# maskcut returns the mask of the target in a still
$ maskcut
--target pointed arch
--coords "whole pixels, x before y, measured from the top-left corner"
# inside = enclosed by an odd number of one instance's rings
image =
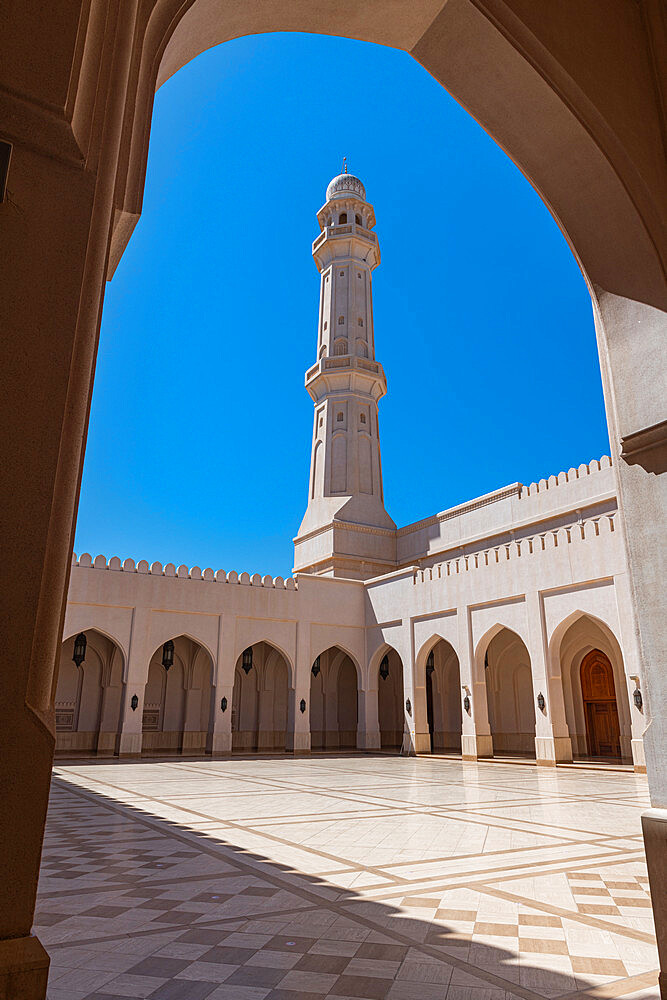
[[[268,638],[263,634],[257,638],[253,638],[251,642],[246,642],[238,645],[234,657],[234,663],[237,664],[240,657],[245,649],[259,645],[262,643],[270,647],[282,657],[286,663],[288,674],[288,684],[290,688],[294,688],[294,677],[295,677],[293,660],[282,645],[272,638]]]
[[[54,696],[56,731],[56,752],[110,755],[116,753],[124,689],[123,678],[125,658],[121,644],[104,630],[90,626],[67,635],[61,644],[59,668],[57,672]],[[77,667],[72,659],[75,636],[82,632],[87,640],[84,660]]]
[[[488,629],[477,644],[476,661],[484,673],[489,723],[495,755],[505,755],[535,757],[535,744],[536,722],[531,659],[527,644],[516,630],[500,623],[496,623]]]
[[[377,687],[377,698],[378,726],[380,734],[380,746],[384,749],[388,748],[401,751],[404,741],[405,723],[405,704],[404,665],[400,654],[396,647],[384,641],[376,652],[371,662],[369,676],[369,688]],[[386,669],[382,673],[383,663]]]
[[[638,736],[643,730],[643,716],[631,706],[623,650],[610,624],[588,611],[576,609],[554,628],[548,648],[549,671],[561,676],[562,682],[565,715],[575,756],[584,757],[590,756],[591,746],[587,724],[587,709],[581,679],[581,666],[586,656],[596,649],[608,659],[612,670],[619,729],[621,758],[629,761],[632,757],[633,715],[637,716]]]
[[[80,627],[71,627],[63,634],[62,643],[63,644],[74,638],[77,634],[82,633],[95,632],[107,639],[117,647],[122,655],[124,664],[127,660],[127,654],[124,643],[111,631],[101,627],[97,624],[91,624]]]

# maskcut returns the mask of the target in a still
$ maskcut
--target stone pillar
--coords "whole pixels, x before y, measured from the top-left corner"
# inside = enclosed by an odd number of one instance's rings
[[[364,750],[379,750],[381,746],[381,739],[379,726],[378,703],[378,693],[377,685],[374,689],[368,690],[358,689],[358,715],[357,738],[357,749]]]
[[[270,651],[267,657],[266,652],[262,663],[257,663],[258,675],[257,704],[257,744],[258,750],[267,750],[275,748],[275,736],[274,693],[270,687],[266,668],[267,662],[271,656]]]
[[[134,608],[125,680],[125,690],[122,708],[118,752],[120,757],[137,757],[141,755],[143,737],[142,728],[144,699],[150,659],[153,652],[149,644],[149,626],[150,612],[143,608]],[[132,701],[136,695],[137,702],[134,708]]]
[[[647,722],[647,706],[644,701],[643,672],[638,641],[636,624],[629,578],[627,572],[614,577],[614,582],[619,618],[619,638],[622,652],[625,681],[625,690],[617,692],[617,698],[627,697],[629,706],[631,730],[631,751],[634,769],[638,773],[646,773],[646,762],[643,737]],[[641,707],[637,707],[633,695],[638,688],[642,697]],[[623,523],[621,518],[617,518],[618,530],[622,532]]]
[[[403,700],[402,713],[404,721],[403,739],[401,755],[414,756],[418,753],[430,753],[430,747],[426,703],[425,672],[421,671],[422,675],[420,679],[414,644],[414,628],[411,620],[403,620],[403,628],[408,634],[407,641],[401,642],[394,646],[399,653],[403,667]]]
[[[459,642],[460,675],[461,689],[459,695],[462,701],[462,734],[461,739],[462,759],[474,761],[481,757],[493,757],[493,742],[489,726],[486,684],[483,669],[475,661],[470,613],[467,606],[458,608],[457,615]],[[469,699],[470,707],[466,712],[465,703],[466,695]]]
[[[286,749],[296,754],[309,754],[311,749],[310,722],[310,682],[312,662],[311,656],[310,623],[298,623],[297,629],[296,656],[294,666],[293,685],[290,689],[288,697],[288,719]],[[301,701],[305,703],[303,712]]]
[[[214,757],[229,756],[232,751],[232,709],[235,665],[234,646],[234,631],[235,619],[232,615],[224,614],[219,617],[217,660],[214,670],[214,688],[212,692],[213,705],[212,706],[210,744],[211,752]]]
[[[526,592],[526,604],[529,638],[529,649],[536,725],[535,730],[536,764],[553,767],[559,762],[571,762],[573,758],[571,742],[566,719],[560,661],[548,663],[548,644],[542,599],[538,590]],[[546,703],[543,710],[539,708],[538,699],[541,693]]]
[[[658,380],[664,369],[663,359],[667,317],[662,309],[596,288],[592,291],[613,464],[617,472],[620,520],[627,555],[632,607],[639,643],[643,708],[649,723],[642,737],[652,808],[642,819],[661,969],[660,982],[661,996],[667,1000],[667,714],[663,708],[667,703],[667,616],[664,583],[667,573],[665,546],[657,544],[667,522],[667,423],[664,410],[665,392]]]
[[[96,751],[98,756],[113,756],[117,751],[119,720],[119,714],[122,707],[123,690],[122,685],[106,684],[103,689],[99,731]]]
[[[427,754],[431,753],[431,737],[428,725],[426,682],[425,665],[417,663],[416,659],[413,654],[411,674],[411,693],[407,694],[407,686],[404,692],[406,699],[411,698],[412,716],[407,713],[407,708],[405,703],[403,707],[408,728],[411,732],[411,744],[414,753],[418,754],[422,753]]]
[[[196,752],[201,752],[201,746],[200,737],[202,689],[192,687],[193,681],[192,668],[190,667],[188,682],[184,692],[184,703],[183,722],[182,743],[181,752],[185,754]]]
[[[329,650],[324,655],[326,662],[325,673],[323,679],[323,711],[324,733],[324,749],[338,749],[340,745],[340,740],[338,710],[338,671],[340,664],[335,661],[342,658],[340,653]]]
[[[0,484],[4,664],[0,710],[0,996],[34,1000],[45,997],[49,957],[31,932],[55,741],[53,702],[101,311],[117,164],[134,18],[107,18],[113,41],[100,53],[90,75],[100,74],[99,101],[86,102],[86,113],[96,116],[94,127],[79,146],[72,127],[76,90],[72,66],[82,26],[83,5],[75,1],[59,9],[43,9],[30,31],[23,22],[24,8],[3,25],[3,138],[13,142],[6,201],[0,207],[3,234],[0,243],[0,425],[3,429],[3,457]]]

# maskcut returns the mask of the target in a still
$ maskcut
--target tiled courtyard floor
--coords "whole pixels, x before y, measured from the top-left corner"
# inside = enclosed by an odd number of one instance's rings
[[[111,1000],[130,997],[179,1000],[507,1000],[546,997],[657,997],[657,962],[639,816],[648,803],[645,778],[630,773],[577,769],[548,770],[514,764],[463,764],[459,761],[358,755],[119,763],[84,761],[55,767],[35,929],[52,957],[49,1000]]]

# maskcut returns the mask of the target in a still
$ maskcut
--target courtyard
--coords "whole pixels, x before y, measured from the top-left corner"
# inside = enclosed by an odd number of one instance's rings
[[[608,768],[541,768],[519,763],[465,763],[450,759],[324,753],[310,757],[247,757],[120,762],[84,759],[55,766],[34,928],[51,956],[49,1000],[114,1000],[133,996],[163,1000],[343,1000],[503,1000],[548,997],[657,997],[657,959],[640,822],[649,801],[645,776]]]

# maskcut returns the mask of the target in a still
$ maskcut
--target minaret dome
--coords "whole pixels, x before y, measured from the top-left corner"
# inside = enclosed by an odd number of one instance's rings
[[[349,173],[345,172],[334,177],[330,182],[327,188],[326,195],[326,201],[353,196],[365,201],[366,197],[365,187],[359,178]]]

